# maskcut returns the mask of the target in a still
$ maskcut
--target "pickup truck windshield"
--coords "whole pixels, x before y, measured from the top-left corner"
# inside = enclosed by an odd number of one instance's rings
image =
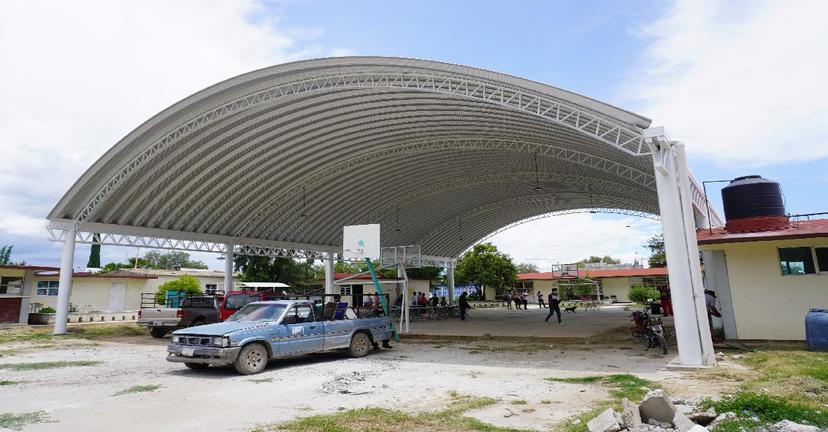
[[[228,310],[237,310],[241,308],[249,303],[256,301],[260,299],[258,295],[243,294],[238,294],[234,295],[231,295],[227,297],[224,308]]]
[[[255,321],[277,321],[287,307],[285,305],[277,304],[248,304],[228,319],[228,321],[246,322]]]

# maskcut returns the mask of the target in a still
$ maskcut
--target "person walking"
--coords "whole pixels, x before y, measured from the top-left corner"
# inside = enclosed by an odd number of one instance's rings
[[[544,321],[548,322],[549,318],[553,316],[553,312],[557,314],[557,319],[558,323],[562,322],[561,320],[560,301],[558,297],[557,292],[553,291],[548,295],[549,305],[549,313]]]
[[[466,319],[466,311],[471,308],[470,304],[468,303],[467,296],[467,292],[464,291],[460,296],[459,299],[459,309],[461,321]]]
[[[544,297],[541,291],[538,291],[537,293],[537,297],[539,308],[546,308],[546,306],[544,302]]]

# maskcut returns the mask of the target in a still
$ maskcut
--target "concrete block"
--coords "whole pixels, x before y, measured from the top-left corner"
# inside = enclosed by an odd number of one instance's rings
[[[588,430],[591,432],[617,432],[621,430],[621,427],[616,419],[615,412],[612,408],[609,408],[596,417],[591,420],[587,423]]]
[[[683,414],[677,411],[674,415],[672,422],[675,428],[679,432],[687,432],[691,430],[696,424],[694,423]]]
[[[676,410],[669,398],[663,390],[652,390],[646,394],[639,406],[639,409],[642,421],[648,422],[651,418],[663,423],[672,423]]]
[[[709,432],[709,431],[706,427],[699,425],[695,425],[687,432]]]
[[[819,428],[814,426],[801,424],[788,420],[784,420],[774,424],[770,428],[770,432],[818,432],[821,430]]]
[[[636,427],[642,425],[642,421],[638,405],[625,398],[622,401],[623,412],[622,410],[623,425],[628,429]]]

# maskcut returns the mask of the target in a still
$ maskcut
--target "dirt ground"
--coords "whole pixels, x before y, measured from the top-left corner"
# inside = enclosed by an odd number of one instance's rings
[[[546,381],[545,377],[571,377],[598,374],[632,373],[660,383],[678,396],[693,397],[700,389],[709,395],[712,385],[694,381],[689,373],[665,371],[666,358],[647,353],[640,346],[620,344],[608,347],[585,344],[513,343],[497,341],[479,342],[453,342],[419,340],[397,343],[392,350],[382,350],[360,359],[351,359],[337,353],[317,354],[294,359],[272,361],[264,373],[253,376],[240,376],[231,368],[214,368],[199,372],[165,361],[165,341],[141,336],[120,339],[116,342],[62,341],[47,348],[33,348],[31,343],[4,344],[0,367],[4,364],[53,361],[101,361],[98,365],[21,371],[0,368],[0,379],[20,383],[0,386],[1,414],[45,410],[51,422],[26,425],[23,430],[40,431],[77,430],[109,430],[246,431],[259,425],[277,423],[304,416],[369,406],[424,413],[443,409],[451,392],[496,398],[497,404],[466,414],[495,425],[547,431],[557,423],[590,408],[590,404],[606,397],[605,390],[597,387]],[[161,385],[156,391],[116,394],[136,386]]]

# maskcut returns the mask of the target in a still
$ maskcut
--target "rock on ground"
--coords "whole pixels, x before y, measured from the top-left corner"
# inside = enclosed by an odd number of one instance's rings
[[[596,417],[591,420],[587,423],[588,430],[591,432],[617,432],[622,429],[617,420],[615,411],[611,408],[609,408]]]
[[[638,405],[625,398],[622,401],[623,413],[622,411],[623,425],[629,429],[642,425],[642,421]]]
[[[783,420],[771,426],[770,429],[771,432],[818,432],[821,430],[819,428],[814,426],[801,424],[788,420]]]
[[[674,415],[672,423],[679,432],[687,432],[691,430],[696,424],[694,423],[683,414],[677,411]]]
[[[695,425],[687,432],[709,432],[709,431],[706,427],[699,425]]]
[[[652,390],[646,394],[639,406],[640,415],[643,421],[647,421],[654,419],[664,423],[671,423],[676,412],[676,409],[663,390]]]
[[[735,413],[731,412],[726,412],[717,416],[711,423],[707,425],[708,429],[713,430],[720,424],[724,421],[734,419],[737,417]]]
[[[703,426],[710,424],[717,416],[715,409],[709,408],[708,410],[701,412],[694,412],[688,415],[688,418],[692,421]]]

